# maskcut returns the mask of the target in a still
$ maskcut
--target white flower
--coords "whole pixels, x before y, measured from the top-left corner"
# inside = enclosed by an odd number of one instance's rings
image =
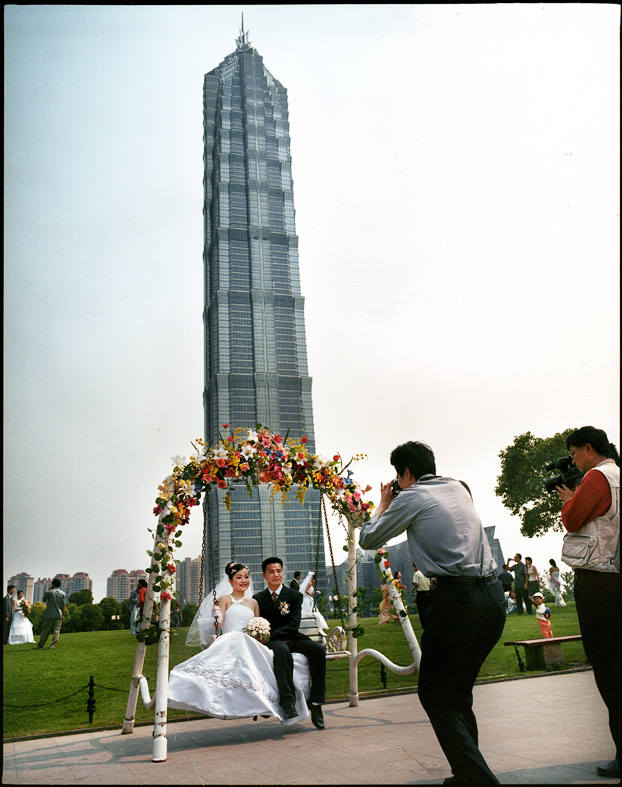
[[[321,455],[315,455],[313,458],[313,466],[318,469],[320,469],[324,467],[327,461],[326,457],[325,457]]]
[[[187,461],[186,458],[179,455],[170,458],[174,466],[180,466],[180,467],[185,465]]]
[[[228,455],[227,450],[223,447],[225,446],[220,445],[214,452],[214,458],[227,459]]]
[[[256,431],[248,429],[248,440],[257,443],[258,441],[258,435]]]
[[[251,458],[257,451],[257,448],[249,443],[245,443],[241,450],[242,455],[247,459]]]

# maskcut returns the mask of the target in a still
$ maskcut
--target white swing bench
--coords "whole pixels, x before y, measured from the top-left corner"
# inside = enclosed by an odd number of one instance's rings
[[[299,631],[314,641],[319,642],[326,647],[326,661],[351,657],[351,652],[346,648],[347,634],[342,626],[335,626],[327,633],[319,628],[318,621],[314,613],[304,613],[301,617]],[[135,683],[140,689],[141,700],[146,709],[152,709],[155,704],[155,694],[151,698],[147,679],[143,674],[133,679]]]

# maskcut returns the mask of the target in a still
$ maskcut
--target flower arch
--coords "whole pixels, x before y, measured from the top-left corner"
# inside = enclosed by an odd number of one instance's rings
[[[370,519],[374,504],[364,498],[371,487],[361,488],[353,479],[350,464],[366,456],[358,454],[345,464],[338,453],[330,459],[309,452],[305,435],[298,440],[272,433],[260,424],[253,429],[238,427],[228,432],[230,424],[223,424],[224,434],[219,434],[218,444],[206,446],[201,439],[196,439],[195,454],[188,460],[179,456],[173,458],[174,470],[158,488],[159,492],[153,512],[158,518],[154,541],[154,550],[148,552],[152,559],[146,573],[154,574],[152,590],[160,593],[160,600],[169,600],[176,595],[172,590],[178,560],[174,560],[174,550],[181,546],[182,527],[188,523],[192,508],[199,505],[202,495],[212,487],[225,490],[224,501],[228,511],[232,509],[231,485],[244,483],[251,497],[256,486],[270,484],[272,500],[279,494],[284,505],[292,486],[297,485],[296,497],[302,506],[308,489],[313,488],[326,495],[333,509],[358,526]],[[137,636],[143,640],[147,633],[142,629]]]

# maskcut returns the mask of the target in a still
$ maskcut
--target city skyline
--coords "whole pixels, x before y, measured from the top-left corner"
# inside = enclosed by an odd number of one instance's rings
[[[439,472],[467,481],[484,526],[493,526],[507,552],[531,555],[540,568],[561,555],[561,531],[529,540],[493,491],[500,471],[499,453],[527,430],[541,438],[589,423],[604,429],[619,447],[619,271],[620,7],[606,4],[547,4],[254,6],[243,13],[253,43],[287,90],[300,268],[317,450],[326,455],[368,455],[351,468],[377,504],[380,484],[391,479],[390,451],[405,439],[421,439],[434,449]],[[15,6],[5,6],[5,306],[4,577],[25,570],[38,577],[90,568],[95,598],[104,598],[111,567],[149,565],[157,487],[204,432],[202,77],[234,44],[240,10],[226,6]],[[201,553],[202,515],[197,509],[183,533],[178,559]],[[598,341],[585,325],[595,308],[599,314]],[[341,551],[343,531],[331,521],[333,547]]]

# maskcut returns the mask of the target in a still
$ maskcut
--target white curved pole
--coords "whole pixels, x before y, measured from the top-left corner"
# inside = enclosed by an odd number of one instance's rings
[[[139,679],[142,674],[146,652],[146,641],[138,641],[137,647],[126,711],[121,732],[123,734],[131,734],[134,728],[136,708],[139,690]],[[152,587],[154,583],[155,572],[150,572],[148,578],[148,582],[140,629],[141,631],[149,629],[154,601],[154,593]],[[163,539],[155,533],[154,538],[154,548],[152,552],[156,553],[156,544]],[[158,563],[152,555],[151,567],[155,567]]]
[[[155,722],[153,736],[152,762],[161,762],[167,760],[167,711],[169,664],[170,627],[170,599],[161,600],[159,627],[161,632],[158,643],[157,678],[155,697]]]
[[[357,540],[355,536],[355,527],[347,516],[348,528],[348,595],[349,617],[348,646],[351,655],[349,659],[349,676],[350,680],[349,701],[349,707],[358,707],[359,703],[358,678],[358,668],[355,660],[358,649],[357,638],[353,636],[353,631],[357,625],[357,618],[356,607],[357,599],[355,594],[357,588],[356,565],[356,552]]]

